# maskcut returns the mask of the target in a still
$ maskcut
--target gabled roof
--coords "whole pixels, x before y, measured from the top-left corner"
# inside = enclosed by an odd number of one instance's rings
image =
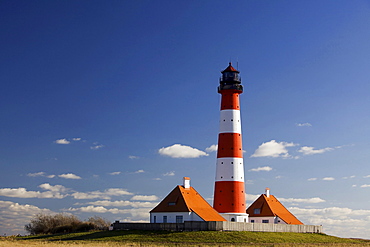
[[[231,64],[231,62],[230,62],[228,67],[226,69],[221,72],[221,73],[228,72],[238,72],[239,74],[239,71],[234,68]]]
[[[247,214],[249,214],[249,217],[270,217],[277,216],[286,223],[289,224],[303,225],[304,224],[300,221],[290,212],[272,195],[271,196],[270,194],[268,198],[265,194],[262,194],[258,199],[249,206],[247,210]],[[260,213],[259,214],[255,214],[255,209],[260,209]]]
[[[150,211],[150,213],[161,212],[193,212],[197,214],[201,218],[205,221],[226,221],[216,210],[212,208],[208,202],[192,187],[185,189],[183,186],[179,185],[173,189],[155,208]]]

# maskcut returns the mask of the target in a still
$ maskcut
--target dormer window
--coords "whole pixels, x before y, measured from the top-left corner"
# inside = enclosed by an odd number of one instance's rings
[[[176,202],[168,202],[168,206],[172,206],[176,205]]]

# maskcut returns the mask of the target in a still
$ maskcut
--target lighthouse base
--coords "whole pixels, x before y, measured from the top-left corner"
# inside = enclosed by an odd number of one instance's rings
[[[220,213],[220,215],[228,221],[235,222],[242,222],[247,223],[249,222],[248,218],[249,214],[237,213]]]

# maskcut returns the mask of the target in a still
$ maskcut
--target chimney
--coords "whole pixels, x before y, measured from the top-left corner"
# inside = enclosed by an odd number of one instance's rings
[[[268,199],[270,195],[270,189],[268,188],[265,189],[265,194]]]
[[[190,178],[188,177],[183,177],[183,187],[186,189],[190,189]]]

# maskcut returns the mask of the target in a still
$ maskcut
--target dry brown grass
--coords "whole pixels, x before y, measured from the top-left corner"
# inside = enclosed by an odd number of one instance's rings
[[[189,244],[162,244],[140,243],[125,243],[106,241],[108,242],[84,242],[80,241],[76,242],[62,241],[64,242],[58,241],[53,242],[47,241],[33,241],[11,240],[0,240],[0,247],[35,247],[39,246],[44,247],[164,247],[168,246],[175,247],[181,247],[185,246],[190,247],[225,247],[250,246],[259,247],[257,246],[266,247],[274,246],[277,247],[295,247],[299,246],[306,247],[313,247],[317,246],[324,247],[322,246],[337,247],[353,247],[370,246],[369,244],[348,244],[344,243],[322,244],[246,244]]]

